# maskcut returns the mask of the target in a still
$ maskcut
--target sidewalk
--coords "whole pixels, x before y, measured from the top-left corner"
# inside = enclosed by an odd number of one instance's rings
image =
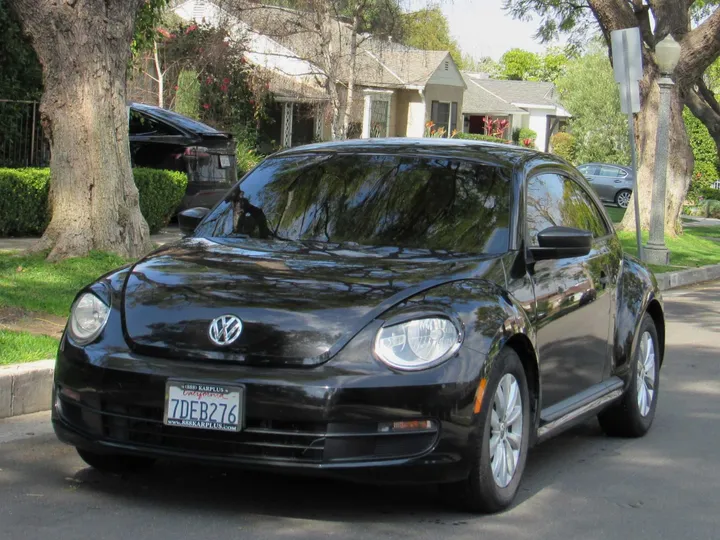
[[[0,238],[0,251],[15,250],[22,251],[30,248],[39,238],[32,238],[23,237],[19,238]],[[157,234],[151,236],[151,242],[155,245],[162,245],[182,239],[182,235],[178,227],[173,225],[165,228]]]

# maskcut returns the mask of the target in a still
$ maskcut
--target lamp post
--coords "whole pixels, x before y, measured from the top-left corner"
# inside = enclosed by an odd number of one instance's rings
[[[660,89],[660,99],[658,123],[656,142],[654,179],[652,193],[649,239],[643,250],[646,262],[661,265],[669,264],[669,251],[665,244],[665,219],[666,181],[667,177],[671,94],[674,84],[671,77],[680,58],[681,46],[669,35],[656,46],[656,58],[661,74],[658,82]]]

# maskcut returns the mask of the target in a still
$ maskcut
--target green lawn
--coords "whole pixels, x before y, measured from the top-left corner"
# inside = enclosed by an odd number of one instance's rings
[[[683,234],[675,238],[666,238],[666,244],[670,252],[670,266],[662,266],[650,265],[656,273],[665,272],[714,264],[720,264],[720,227],[686,227]],[[634,232],[617,232],[625,251],[637,255],[636,239]],[[648,233],[643,231],[643,245],[647,243]]]
[[[88,257],[68,259],[57,263],[47,262],[42,255],[25,256],[0,251],[0,307],[5,306],[18,307],[27,310],[43,312],[61,316],[67,316],[73,300],[79,290],[105,273],[126,263],[122,258],[114,255],[99,253],[91,253]]]
[[[34,361],[55,358],[58,347],[58,340],[47,336],[35,335],[24,332],[13,332],[4,330],[0,330],[0,365],[4,365]]]
[[[626,209],[618,207],[614,207],[606,206],[605,209],[611,219],[614,223],[620,223],[625,213]]]

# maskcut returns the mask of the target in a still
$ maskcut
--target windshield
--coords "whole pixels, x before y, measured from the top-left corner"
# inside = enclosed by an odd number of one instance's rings
[[[203,221],[194,236],[218,239],[255,239],[265,242],[298,242],[440,250],[456,253],[504,253],[508,248],[510,172],[498,166],[452,158],[391,155],[311,153],[269,158],[237,185],[229,194]]]

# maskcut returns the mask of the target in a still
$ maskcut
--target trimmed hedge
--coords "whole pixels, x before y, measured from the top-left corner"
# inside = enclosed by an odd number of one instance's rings
[[[562,158],[568,162],[573,163],[575,158],[576,144],[575,136],[565,132],[558,132],[551,137],[552,152],[556,155]]]
[[[474,134],[458,132],[455,136],[455,138],[462,139],[483,141],[499,143],[507,144],[511,144],[511,141],[496,137],[480,134]]]
[[[135,183],[139,191],[140,209],[148,224],[151,233],[157,232],[168,223],[177,209],[185,194],[188,182],[187,174],[181,172],[146,168],[133,169]]]
[[[0,236],[34,236],[42,234],[51,219],[48,202],[50,168],[24,168],[18,169],[0,168]],[[153,169],[135,168],[133,172],[140,199],[140,209],[147,222],[152,233],[156,232],[168,223],[184,196],[188,182],[186,174],[179,172]]]

